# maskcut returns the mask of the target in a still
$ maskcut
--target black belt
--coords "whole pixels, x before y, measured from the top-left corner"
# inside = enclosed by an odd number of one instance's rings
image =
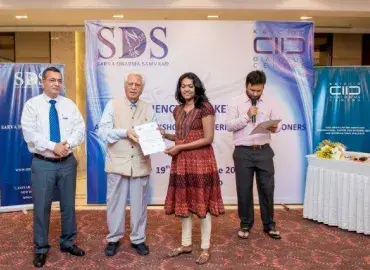
[[[35,157],[39,159],[55,163],[57,163],[61,162],[65,160],[74,154],[71,153],[64,157],[58,158],[54,158],[46,157],[42,155],[35,153],[34,152],[34,157]]]
[[[254,150],[257,150],[269,147],[270,146],[268,143],[263,145],[258,145],[242,146],[237,146],[235,147],[242,148],[246,148]]]

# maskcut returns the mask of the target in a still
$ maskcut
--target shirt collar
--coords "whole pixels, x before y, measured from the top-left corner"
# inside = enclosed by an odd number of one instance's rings
[[[247,102],[251,103],[251,99],[248,97],[249,96],[245,94],[245,103],[249,103]],[[262,94],[260,98],[259,98],[257,102],[259,103],[260,102],[264,102],[264,94]]]
[[[129,108],[136,108],[138,105],[140,101],[140,99],[135,103],[131,103],[125,96],[125,103],[129,106],[131,107]]]
[[[51,98],[44,93],[43,94],[44,99],[48,104],[50,100],[51,100],[53,99]],[[53,100],[55,100],[57,102],[61,101],[60,100],[60,96],[59,95],[54,99]]]

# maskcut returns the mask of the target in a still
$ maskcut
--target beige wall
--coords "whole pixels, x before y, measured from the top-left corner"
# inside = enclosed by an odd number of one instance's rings
[[[13,62],[14,60],[15,54],[14,45],[15,40],[15,36],[11,35],[1,35],[0,33],[0,62]]]
[[[51,63],[60,64],[65,64],[64,81],[64,85],[67,97],[72,99],[75,103],[76,99],[76,94],[75,63],[75,34],[72,32],[51,32]]]
[[[50,63],[50,36],[49,32],[15,32],[15,56],[16,62],[21,63]]]
[[[362,61],[362,34],[334,34],[333,41],[333,49],[332,66],[342,66],[361,65]]]

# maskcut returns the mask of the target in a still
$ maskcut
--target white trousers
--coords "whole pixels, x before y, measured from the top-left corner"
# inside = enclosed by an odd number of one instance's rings
[[[207,213],[206,217],[201,219],[200,218],[201,232],[201,248],[204,249],[208,249],[210,246],[211,228],[212,226],[211,217],[210,213]],[[182,218],[182,246],[188,246],[192,244],[192,215],[191,215],[187,218]]]
[[[108,236],[106,238],[108,242],[116,242],[124,236],[125,228],[125,212],[128,193],[130,194],[130,208],[131,230],[130,239],[132,243],[139,244],[146,241],[145,231],[147,220],[147,195],[149,176],[132,178],[116,174],[108,174],[107,179],[107,220],[109,232]]]

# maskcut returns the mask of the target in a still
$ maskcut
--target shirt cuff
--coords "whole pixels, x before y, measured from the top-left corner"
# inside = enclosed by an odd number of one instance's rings
[[[127,133],[125,129],[117,129],[116,131],[117,133],[116,134],[121,138],[126,138],[127,137]]]
[[[56,145],[56,143],[51,141],[49,141],[47,146],[47,150],[48,148],[49,150],[54,151],[54,149]]]

